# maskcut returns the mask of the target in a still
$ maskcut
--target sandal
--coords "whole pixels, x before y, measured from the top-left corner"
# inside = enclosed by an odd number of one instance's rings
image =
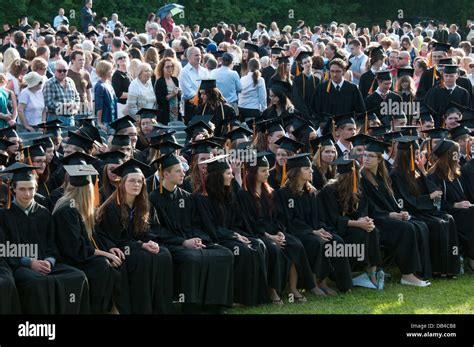
[[[304,296],[294,296],[295,302],[302,303],[303,303],[307,302],[307,298]]]
[[[336,291],[328,287],[318,287],[328,296],[336,296],[338,295]]]
[[[277,305],[283,305],[284,303],[282,299],[280,298],[278,299],[276,299],[272,300],[272,304]]]

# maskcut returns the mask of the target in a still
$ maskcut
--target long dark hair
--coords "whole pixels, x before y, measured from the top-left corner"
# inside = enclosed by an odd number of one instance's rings
[[[233,194],[231,186],[224,186],[224,171],[218,170],[207,174],[205,181],[206,192],[213,207],[217,214],[217,224],[224,224],[225,210],[232,207],[233,201]]]
[[[394,168],[399,170],[403,173],[407,183],[410,194],[417,196],[421,195],[421,190],[416,180],[416,175],[424,175],[415,168],[415,172],[410,170],[410,166],[411,154],[410,149],[402,150],[398,149],[395,159],[394,164]]]
[[[259,167],[255,165],[256,166],[251,166],[247,169],[247,173],[246,177],[247,181],[247,188],[249,192],[253,198],[255,205],[257,209],[257,213],[260,217],[262,208],[261,205],[261,198],[264,197],[268,202],[270,210],[270,214],[273,215],[275,211],[275,207],[273,199],[273,193],[274,191],[267,181],[262,184],[261,192],[262,196],[259,195],[256,191],[256,180]]]
[[[378,161],[377,173],[381,178],[384,183],[385,187],[391,196],[393,195],[392,182],[387,169],[384,162],[383,155],[380,153],[376,153]],[[367,179],[373,186],[377,187],[379,186],[372,171],[365,167],[363,167],[361,171],[361,175]]]

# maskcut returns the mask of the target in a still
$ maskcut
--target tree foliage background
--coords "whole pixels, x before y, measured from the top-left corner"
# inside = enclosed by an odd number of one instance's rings
[[[175,15],[175,22],[181,24],[199,24],[203,27],[210,27],[221,21],[228,23],[244,23],[248,29],[253,29],[256,22],[260,21],[267,24],[276,20],[280,28],[287,24],[294,26],[297,20],[301,19],[310,25],[326,23],[333,21],[348,23],[355,22],[362,26],[369,26],[373,24],[384,24],[385,19],[407,21],[414,23],[427,19],[445,20],[449,23],[456,23],[464,27],[467,19],[474,19],[474,0],[454,0],[450,1],[428,0],[415,1],[411,0],[386,1],[376,0],[332,0],[223,0],[181,0],[176,2],[185,6],[184,18]],[[35,19],[42,23],[52,21],[59,8],[64,7],[72,25],[78,25],[80,21],[80,10],[83,5],[83,0],[3,0],[0,4],[0,23],[8,22],[12,24],[17,24],[17,20],[21,14],[28,14],[30,25]],[[155,12],[160,7],[169,2],[144,0],[95,0],[93,9],[97,14],[96,21],[103,17],[108,17],[115,12],[119,14],[119,20],[127,26],[135,29],[140,32],[144,30],[144,23],[149,12]]]

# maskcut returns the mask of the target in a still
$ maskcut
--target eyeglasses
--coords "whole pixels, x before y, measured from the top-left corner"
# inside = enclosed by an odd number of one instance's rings
[[[174,66],[172,65],[168,65],[170,66],[166,66],[163,68],[170,69],[174,68]]]
[[[56,69],[56,72],[61,73],[65,73],[69,70],[65,69]]]
[[[46,159],[42,160],[43,159],[39,159],[31,161],[34,163],[41,164],[46,164],[47,162],[47,160]]]

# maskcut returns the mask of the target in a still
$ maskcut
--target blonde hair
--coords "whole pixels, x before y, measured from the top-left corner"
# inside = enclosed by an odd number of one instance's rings
[[[153,69],[152,69],[150,64],[146,63],[141,63],[137,68],[137,78],[139,78],[142,73],[146,71],[151,71],[153,74]]]
[[[128,68],[128,72],[130,75],[132,79],[134,79],[138,77],[138,67],[142,64],[141,60],[137,59],[132,59]]]
[[[44,58],[37,57],[33,59],[31,63],[31,70],[34,71],[35,71],[42,68],[46,68],[48,67],[48,63],[47,62]]]
[[[102,60],[98,62],[96,66],[96,73],[98,77],[102,78],[106,78],[108,73],[113,70],[113,66],[111,62],[104,60]]]
[[[19,52],[14,48],[8,48],[4,53],[3,60],[4,66],[3,71],[7,72],[8,71],[9,71],[10,66],[13,62],[14,61],[21,58]]]
[[[74,208],[78,211],[81,216],[85,226],[89,238],[91,239],[94,228],[95,221],[94,210],[94,194],[93,187],[90,182],[88,185],[80,187],[72,186],[74,185],[68,184],[66,187],[64,196],[59,199],[54,209],[53,214],[61,208],[65,206],[69,206]]]

